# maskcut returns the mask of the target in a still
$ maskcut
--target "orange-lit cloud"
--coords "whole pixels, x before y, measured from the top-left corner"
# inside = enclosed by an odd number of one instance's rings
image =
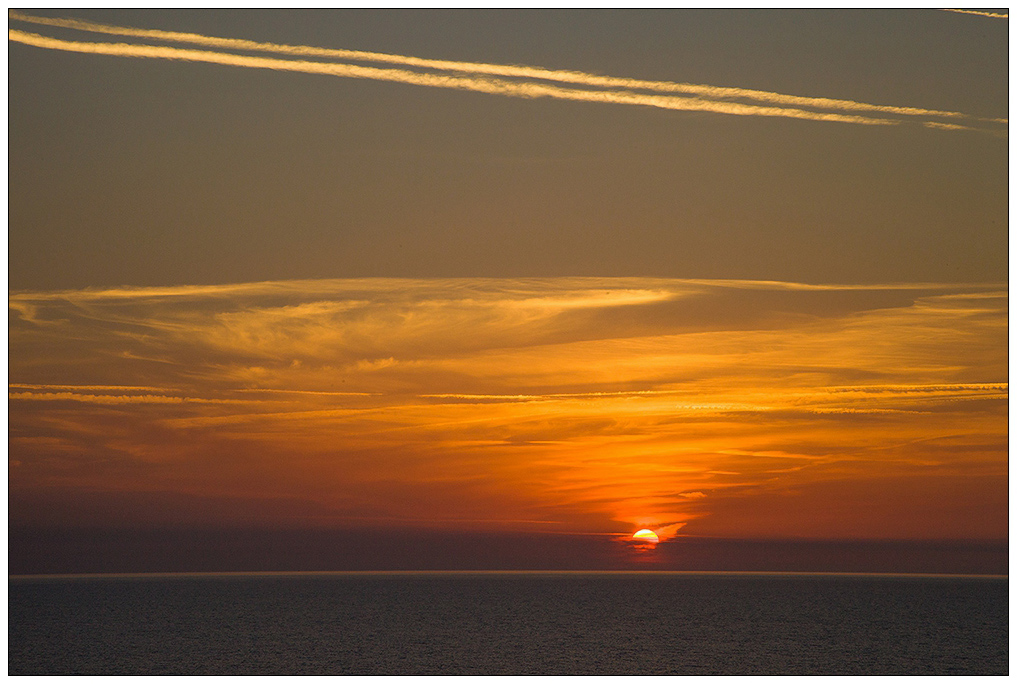
[[[714,99],[747,99],[772,104],[877,112],[907,115],[969,118],[963,113],[918,108],[877,105],[833,98],[803,97],[750,89],[613,77],[566,70],[554,70],[531,66],[505,65],[445,60],[424,59],[408,56],[364,51],[283,45],[239,39],[214,37],[191,33],[121,27],[80,20],[37,17],[9,9],[9,19],[30,23],[114,35],[196,44],[214,48],[269,52],[293,56],[320,57],[398,64],[405,66],[460,72],[535,79],[598,87],[621,88],[696,95]]]
[[[647,526],[666,540],[679,534],[863,537],[991,537],[1006,534],[1007,293],[994,285],[810,286],[782,283],[624,278],[555,278],[551,279],[367,279],[10,294],[10,439],[12,492],[34,492],[83,492],[147,492],[230,501],[233,514],[294,524],[334,525],[367,520],[391,524],[555,530],[623,534]],[[891,484],[907,482],[907,498],[886,496]],[[186,513],[183,503],[162,513],[169,522]],[[32,519],[32,510],[12,510],[12,519]],[[299,502],[279,509],[268,501]]]
[[[900,120],[884,116],[938,118],[1005,125],[1006,120],[978,118],[958,112],[874,104],[831,98],[798,96],[750,89],[603,76],[574,71],[545,69],[537,67],[426,59],[401,55],[306,46],[294,46],[196,34],[113,26],[80,20],[37,17],[11,10],[8,19],[39,25],[148,40],[199,45],[214,50],[194,50],[134,43],[102,43],[65,40],[9,28],[9,40],[48,49],[126,57],[189,60],[234,66],[269,69],[378,80],[528,98],[548,97],[558,99],[649,106],[673,110],[702,111],[735,115],[772,116],[873,125],[894,125]],[[293,57],[334,59],[397,65],[404,68],[373,67],[334,61],[310,61]],[[927,121],[924,125],[950,130],[973,128],[968,125]],[[221,50],[267,52],[288,58],[282,59],[230,53]]]
[[[280,59],[216,52],[134,44],[69,41],[11,29],[9,33],[9,40],[37,47],[83,53],[127,57],[165,59],[204,62],[239,67],[258,68],[355,78],[363,78],[423,86],[446,88],[526,98],[547,97],[566,100],[649,106],[667,109],[689,111],[705,111],[735,115],[778,116],[805,119],[879,125],[894,124],[891,120],[842,114],[814,112],[793,108],[771,107],[719,102],[694,98],[649,95],[626,91],[599,91],[571,89],[535,82],[519,82],[485,78],[416,72],[397,69],[370,67],[349,64]]]

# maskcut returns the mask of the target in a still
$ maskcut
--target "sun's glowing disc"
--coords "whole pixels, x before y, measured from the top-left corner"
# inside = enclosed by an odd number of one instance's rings
[[[659,542],[659,538],[657,534],[651,530],[647,529],[641,529],[633,534],[633,540],[655,543]]]

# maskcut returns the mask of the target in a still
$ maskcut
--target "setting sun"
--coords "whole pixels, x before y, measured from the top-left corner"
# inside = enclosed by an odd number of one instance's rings
[[[655,544],[659,542],[659,538],[657,534],[651,530],[647,529],[642,529],[633,534],[632,540],[647,542]]]

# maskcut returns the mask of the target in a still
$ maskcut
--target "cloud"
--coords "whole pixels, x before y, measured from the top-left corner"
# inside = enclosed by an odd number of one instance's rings
[[[914,373],[885,361],[905,351],[909,362],[930,371],[949,355],[992,358],[995,339],[1005,334],[1005,303],[996,286],[936,286],[798,288],[780,284],[641,279],[562,278],[521,280],[499,279],[302,281],[217,286],[50,293],[13,293],[9,298],[13,309],[33,308],[36,317],[16,319],[11,335],[12,348],[30,358],[34,349],[64,346],[78,358],[90,357],[94,376],[102,375],[102,368],[133,362],[178,391],[185,391],[200,376],[226,387],[318,393],[321,397],[400,391],[434,399],[488,402],[503,395],[510,401],[629,398],[670,401],[689,410],[730,410],[746,402],[730,396],[678,396],[675,383],[726,377],[738,366],[750,367],[759,378],[782,374],[814,375],[827,389],[868,374],[868,387],[890,385],[889,372],[911,382]],[[958,385],[958,379],[934,371],[919,384]],[[80,385],[121,385],[96,378]],[[927,342],[913,342],[917,330]]]
[[[552,521],[566,531],[614,533],[685,524],[682,533],[724,530],[732,497],[749,498],[762,510],[780,504],[789,489],[838,479],[863,492],[869,482],[937,469],[953,478],[1005,476],[1007,420],[1007,298],[997,285],[935,285],[864,288],[749,282],[626,278],[466,279],[367,279],[254,283],[203,287],[114,289],[10,294],[13,310],[33,309],[33,317],[13,317],[10,324],[10,455],[21,464],[11,475],[12,492],[71,486],[92,491],[172,491],[186,497],[286,498],[323,512],[308,525],[431,520],[434,526],[484,527],[487,521]]]
[[[102,385],[67,385],[45,384],[10,383],[8,388],[18,389],[41,390],[64,390],[79,391],[125,392],[129,391],[136,392],[145,392],[154,393],[167,391],[161,388],[146,386]]]
[[[1008,19],[1008,14],[1004,14],[973,10],[963,9],[944,9],[942,11],[970,14],[975,15],[999,19]]]
[[[172,404],[195,403],[244,403],[238,400],[230,400],[158,395],[138,395],[84,394],[76,392],[9,392],[9,400],[52,401],[74,401],[99,404]]]
[[[11,10],[8,17],[12,20],[96,33],[126,36],[142,39],[195,44],[209,48],[267,52],[288,57],[315,57],[399,65],[417,70],[361,66],[342,62],[268,58],[215,51],[184,49],[137,44],[66,41],[10,28],[8,39],[42,48],[128,57],[189,60],[241,67],[270,69],[379,80],[527,98],[545,97],[568,100],[649,106],[673,110],[702,111],[735,115],[773,116],[874,125],[893,125],[900,120],[870,116],[874,114],[909,117],[964,119],[976,122],[1006,123],[1001,119],[981,119],[958,112],[872,104],[832,98],[796,96],[759,90],[603,76],[574,71],[553,70],[535,67],[424,59],[410,56],[360,51],[284,45],[188,33],[118,27],[79,20],[35,17]],[[963,124],[926,122],[930,126],[948,129],[968,129]]]
[[[665,541],[674,536],[682,527],[686,526],[687,522],[680,522],[657,528],[655,531],[661,541]]]
[[[271,52],[284,55],[327,57],[352,60],[389,63],[449,71],[536,79],[599,87],[613,87],[704,96],[712,99],[733,98],[749,99],[772,104],[868,111],[922,116],[966,117],[963,113],[907,107],[895,107],[828,98],[804,97],[749,89],[612,77],[567,70],[553,70],[530,66],[505,65],[419,58],[408,56],[363,51],[284,45],[237,39],[213,37],[190,33],[120,27],[73,19],[35,17],[11,10],[8,15],[10,19],[32,23],[109,34],[202,45],[216,48]]]
[[[349,64],[276,59],[209,51],[189,50],[168,47],[117,43],[95,43],[63,40],[11,29],[9,33],[9,40],[37,47],[74,52],[125,57],[148,58],[203,62],[232,66],[309,73],[351,78],[362,78],[416,85],[463,90],[532,99],[544,97],[567,100],[648,106],[681,111],[703,111],[736,115],[776,116],[824,121],[833,121],[874,125],[889,125],[895,123],[890,120],[832,113],[822,113],[790,108],[770,107],[719,102],[694,98],[681,98],[643,94],[627,91],[598,91],[569,89],[535,82],[519,82],[488,78],[478,78],[361,66]]]

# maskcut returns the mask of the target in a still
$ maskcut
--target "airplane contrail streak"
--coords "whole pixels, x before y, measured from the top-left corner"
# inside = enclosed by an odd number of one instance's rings
[[[282,59],[159,46],[119,43],[103,43],[68,41],[10,29],[9,40],[42,48],[90,54],[203,62],[232,66],[267,69],[369,79],[527,98],[546,97],[567,100],[650,106],[672,110],[699,111],[738,115],[785,117],[822,121],[833,121],[872,125],[895,125],[898,121],[854,115],[808,111],[794,108],[772,107],[686,97],[646,94],[622,90],[604,91],[572,89],[548,84],[492,78],[415,72],[401,69],[371,67],[341,63]]]
[[[962,9],[950,9],[944,8],[943,11],[969,14],[999,19],[1008,19],[1008,14],[1002,14],[982,11]]]
[[[632,89],[700,96],[712,99],[744,99],[772,105],[869,112],[907,116],[965,118],[1003,123],[1007,120],[973,117],[959,112],[872,104],[840,99],[798,96],[750,89],[603,76],[568,70],[552,70],[539,67],[495,64],[429,59],[383,53],[304,46],[296,46],[208,36],[199,34],[114,26],[81,20],[37,17],[10,10],[8,18],[29,23],[100,33],[166,41],[190,43],[214,48],[269,52],[291,56],[316,57],[395,64],[403,66],[516,78],[525,78],[595,87]]]

